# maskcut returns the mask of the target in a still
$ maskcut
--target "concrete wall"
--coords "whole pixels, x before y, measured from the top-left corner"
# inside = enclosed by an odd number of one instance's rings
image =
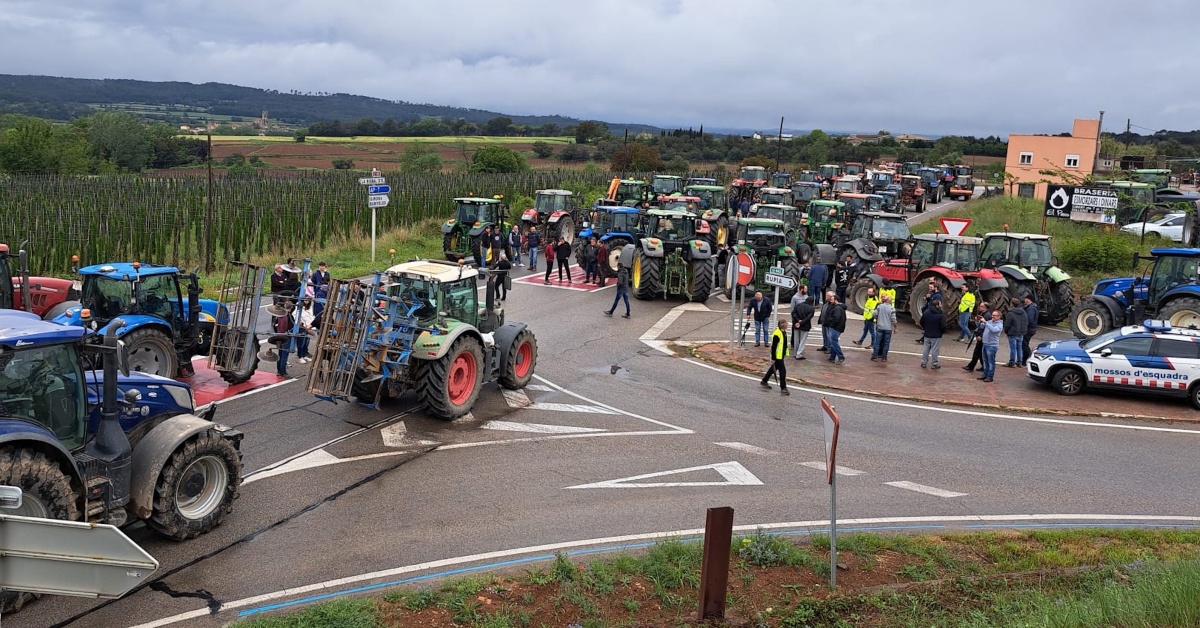
[[[1062,172],[1081,179],[1093,173],[1100,120],[1075,119],[1070,137],[1059,137],[1040,135],[1010,135],[1005,163],[1005,170],[1018,178],[1018,183],[1012,186],[1012,194],[1017,194],[1021,183],[1035,184],[1034,197],[1045,199],[1047,183],[1067,183],[1064,178],[1055,174],[1042,174],[1043,169]],[[1076,166],[1067,166],[1067,155],[1079,156]],[[1022,153],[1030,153],[1031,163],[1021,163]]]

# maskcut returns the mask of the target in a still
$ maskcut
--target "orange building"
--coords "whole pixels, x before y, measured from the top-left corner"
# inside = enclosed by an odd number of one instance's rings
[[[1066,173],[1081,180],[1093,172],[1099,143],[1100,119],[1075,119],[1070,136],[1024,135],[1013,134],[1009,136],[1005,170],[1016,178],[1016,182],[1007,188],[1008,194],[1045,199],[1047,183],[1069,183],[1057,173]],[[1053,170],[1054,174],[1046,173]]]

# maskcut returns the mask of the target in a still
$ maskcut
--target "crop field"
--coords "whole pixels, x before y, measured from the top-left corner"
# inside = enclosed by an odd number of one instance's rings
[[[397,137],[367,136],[340,138],[324,137],[309,137],[302,143],[283,137],[213,136],[213,156],[219,162],[234,154],[259,158],[271,168],[290,169],[333,169],[333,159],[353,159],[355,169],[362,170],[377,168],[382,170],[395,169],[401,155],[411,146],[418,144],[430,146],[440,155],[449,170],[455,163],[468,161],[472,152],[480,146],[499,143],[523,153],[533,167],[556,167],[554,160],[537,160],[532,153],[532,142],[541,141],[557,146],[575,143],[573,137],[550,137],[546,138],[470,136],[462,137]]]

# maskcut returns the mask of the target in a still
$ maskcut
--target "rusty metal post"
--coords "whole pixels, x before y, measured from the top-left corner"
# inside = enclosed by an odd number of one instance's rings
[[[730,507],[708,508],[705,528],[700,589],[700,619],[724,619],[725,614],[731,547],[734,510]]]

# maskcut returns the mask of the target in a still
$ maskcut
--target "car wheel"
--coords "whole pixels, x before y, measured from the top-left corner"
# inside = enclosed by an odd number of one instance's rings
[[[1200,410],[1200,383],[1194,384],[1189,391],[1188,397],[1193,406]]]
[[[1060,394],[1066,396],[1072,396],[1080,394],[1083,390],[1086,384],[1086,378],[1084,373],[1080,369],[1068,367],[1069,368],[1061,368],[1054,373],[1051,379],[1051,386]]]

